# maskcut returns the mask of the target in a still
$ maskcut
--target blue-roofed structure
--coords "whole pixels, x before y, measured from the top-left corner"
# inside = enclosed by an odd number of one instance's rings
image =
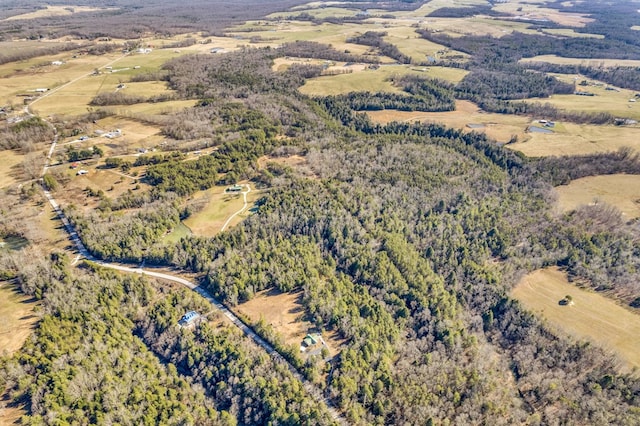
[[[196,311],[190,311],[183,315],[179,322],[179,325],[184,326],[186,326],[194,323],[200,316]]]

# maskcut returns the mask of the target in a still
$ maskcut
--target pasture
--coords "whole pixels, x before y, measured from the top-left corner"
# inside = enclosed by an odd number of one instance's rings
[[[407,122],[419,121],[441,123],[449,127],[485,133],[490,137],[501,142],[508,142],[512,135],[516,135],[521,139],[525,137],[525,130],[530,121],[527,117],[486,113],[481,111],[474,103],[467,101],[456,101],[456,110],[449,112],[410,112],[394,110],[371,111],[367,113],[373,121],[384,124],[392,121]],[[470,124],[483,126],[474,128],[466,127]]]
[[[603,202],[614,206],[620,210],[624,219],[629,220],[640,217],[640,175],[616,174],[612,175],[592,176],[575,180],[566,185],[562,185],[555,188],[558,194],[558,208],[563,212],[571,211],[582,205],[587,205]]]
[[[13,150],[2,150],[0,153],[0,157],[3,161],[0,161],[0,188],[4,188],[18,183],[21,172],[21,163],[25,160],[26,156],[19,153]]]
[[[9,355],[19,350],[31,333],[38,318],[34,312],[36,304],[30,297],[26,296],[17,289],[15,285],[7,281],[2,281],[0,284],[0,318],[3,318],[0,322],[0,355]]]
[[[307,80],[305,84],[298,90],[304,94],[315,96],[337,95],[357,91],[404,93],[400,88],[393,86],[389,80],[393,76],[412,74],[455,82],[460,80],[466,75],[467,71],[454,68],[436,67],[415,68],[407,65],[384,65],[375,70],[366,68],[354,69],[354,73],[319,77]]]
[[[574,58],[564,57],[553,55],[540,55],[534,57],[521,59],[520,62],[543,62],[562,65],[581,65],[593,67],[604,67],[625,66],[636,67],[640,66],[640,60],[607,59],[594,59]]]
[[[54,6],[48,5],[43,8],[36,11],[9,17],[5,19],[6,21],[19,20],[23,20],[70,15],[76,13],[100,11],[106,11],[117,10],[119,8],[79,6],[74,5],[60,6]]]
[[[640,120],[640,103],[635,102],[635,91],[625,89],[621,89],[590,80],[587,86],[578,86],[578,90],[590,92],[595,96],[584,96],[571,94],[563,95],[553,95],[548,98],[533,98],[525,101],[527,102],[548,103],[562,110],[584,112],[588,113],[609,112],[615,116]],[[573,83],[575,77],[579,81],[585,80],[578,75],[555,75],[559,80]],[[629,100],[634,98],[634,102]]]
[[[640,367],[640,316],[618,305],[614,301],[594,292],[581,289],[575,285],[569,283],[566,274],[555,267],[536,271],[524,277],[512,291],[511,296],[518,300],[528,309],[544,318],[552,327],[570,335],[577,339],[586,339],[617,355],[630,367]],[[563,306],[557,303],[567,295],[570,295],[575,303],[571,306],[567,305]]]
[[[615,151],[623,147],[629,147],[640,153],[640,128],[622,126],[577,124],[565,122],[556,128],[554,134],[528,133],[516,143],[508,145],[509,148],[519,151],[529,157],[542,157],[556,155],[579,155]]]
[[[219,233],[223,225],[232,215],[240,210],[243,206],[243,197],[241,193],[237,192],[232,193],[224,191],[228,186],[218,186],[207,190],[196,193],[192,198],[192,202],[197,204],[201,203],[205,204],[204,208],[184,220],[184,224],[197,236],[212,237]],[[251,214],[250,208],[260,197],[260,191],[255,190],[253,186],[251,191],[247,196],[248,207],[242,213],[234,217],[229,224],[228,228],[233,226],[239,223]]]
[[[302,303],[302,292],[281,293],[276,290],[258,292],[251,300],[238,305],[235,309],[238,313],[249,318],[253,322],[263,320],[274,329],[287,345],[299,346],[306,335],[313,328],[313,324],[304,318],[304,307]],[[326,342],[331,356],[336,356],[344,342],[335,332],[326,332],[321,335]]]

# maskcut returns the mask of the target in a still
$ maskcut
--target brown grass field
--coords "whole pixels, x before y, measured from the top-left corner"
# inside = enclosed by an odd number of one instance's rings
[[[412,121],[433,122],[445,124],[450,127],[472,131],[483,132],[500,142],[507,142],[515,133],[521,140],[525,135],[525,129],[530,122],[528,118],[519,116],[484,113],[474,104],[468,101],[456,101],[456,111],[448,112],[409,112],[393,110],[373,111],[367,113],[373,121],[384,124],[393,121],[407,122]],[[485,127],[472,129],[465,126],[469,124],[480,124]]]
[[[72,15],[70,14],[85,12],[99,11],[118,10],[118,8],[77,6],[72,5],[64,6],[53,6],[47,5],[45,8],[32,12],[14,16],[5,19],[6,21],[17,20],[32,19],[50,17]]]
[[[601,66],[605,67],[624,66],[629,66],[636,67],[640,66],[640,60],[603,59],[594,59],[574,58],[562,57],[554,55],[541,55],[533,57],[520,59],[520,62],[544,62],[563,65],[581,65],[597,67]]]
[[[24,295],[12,284],[6,281],[0,281],[0,318],[3,318],[0,322],[0,355],[8,355],[12,354],[21,348],[27,338],[31,333],[38,318],[34,313],[35,303],[31,298]]]
[[[236,311],[254,321],[262,319],[274,329],[282,338],[286,344],[299,346],[306,335],[313,328],[313,324],[308,321],[304,320],[304,309],[301,299],[303,295],[299,292],[283,293],[274,290],[259,292],[249,301],[237,306]],[[333,332],[326,332],[322,336],[326,343],[332,357],[339,352],[344,341]]]
[[[561,123],[561,127],[553,134],[529,133],[517,143],[508,145],[509,148],[519,151],[530,157],[542,157],[554,155],[579,155],[615,151],[623,147],[629,147],[636,151],[640,152],[640,127],[581,125],[572,123]]]
[[[512,296],[521,302],[527,308],[546,319],[550,325],[578,339],[587,339],[609,351],[616,353],[629,367],[640,367],[640,315],[633,313],[618,305],[613,301],[599,294],[579,288],[569,283],[565,273],[555,268],[550,268],[533,272],[522,279],[512,292]],[[558,302],[569,294],[575,303],[571,306],[561,306]]]
[[[558,194],[558,206],[561,211],[565,212],[573,210],[582,205],[588,205],[597,202],[603,202],[612,205],[619,209],[626,220],[630,220],[640,217],[640,175],[615,174],[615,175],[592,176],[575,180],[568,185],[559,186],[555,188]]]
[[[402,90],[392,85],[389,78],[395,75],[401,75],[412,74],[446,80],[454,82],[460,81],[467,73],[467,71],[454,68],[436,67],[426,67],[425,71],[406,65],[385,65],[376,70],[366,69],[360,71],[354,70],[354,73],[329,76],[323,76],[307,80],[307,82],[299,89],[303,94],[312,95],[335,95],[347,93],[354,91],[360,91],[402,93]]]
[[[640,120],[640,103],[635,102],[635,97],[636,91],[617,88],[594,80],[586,79],[588,82],[587,86],[578,86],[579,90],[588,91],[596,96],[581,96],[572,94],[564,95],[553,95],[548,98],[533,98],[526,101],[531,102],[548,103],[562,110],[575,111],[594,113],[605,111],[610,113],[617,117],[622,117]],[[575,81],[580,81],[585,80],[581,75],[551,74],[560,80],[571,84]],[[631,103],[630,99],[634,99]]]
[[[5,188],[15,184],[18,182],[17,175],[21,162],[25,159],[25,155],[24,155],[12,150],[4,150],[0,152],[0,188]]]

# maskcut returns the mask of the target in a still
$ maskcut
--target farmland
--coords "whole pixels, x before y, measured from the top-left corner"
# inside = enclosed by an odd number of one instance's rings
[[[577,338],[589,340],[605,348],[614,352],[630,367],[640,367],[640,342],[636,337],[640,331],[640,316],[621,307],[614,302],[599,294],[581,289],[574,284],[568,283],[566,274],[556,269],[547,269],[537,271],[525,277],[512,292],[512,296],[519,300],[529,309],[542,316],[556,328]],[[569,294],[573,299],[574,304],[567,307],[557,303]]]
[[[573,210],[582,205],[590,205],[603,202],[616,207],[620,210],[625,220],[631,220],[640,217],[640,176],[636,175],[628,175],[618,174],[616,175],[594,176],[580,179],[573,181],[568,185],[562,185],[555,188],[559,195],[558,204],[561,211],[565,212]]]
[[[0,115],[7,141],[0,173],[2,196],[0,274],[18,281],[29,297],[0,282],[0,314],[9,318],[0,339],[13,355],[0,357],[0,394],[24,405],[25,422],[171,423],[198,424],[320,424],[632,424],[637,417],[640,317],[639,262],[640,174],[640,99],[633,87],[634,70],[624,70],[628,83],[602,72],[592,79],[561,67],[527,65],[527,60],[609,67],[640,64],[640,43],[628,29],[633,3],[514,1],[489,4],[481,0],[357,3],[332,2],[251,4],[246,9],[271,7],[263,16],[225,21],[225,29],[204,22],[214,11],[208,2],[174,4],[161,0],[124,10],[121,23],[115,11],[21,6],[14,24],[17,41],[5,51],[20,54],[19,45],[38,55],[0,65]],[[239,321],[204,320],[187,326],[179,320],[192,309],[207,318],[216,308],[197,295],[202,289],[229,308],[291,364],[283,364],[268,344],[256,346],[237,327]],[[57,200],[93,260],[83,262],[50,205],[51,195]],[[327,363],[299,349],[307,333],[321,333],[332,359]],[[197,293],[153,283],[150,267],[197,284]],[[83,43],[40,55],[39,44]],[[107,264],[135,266],[141,276],[106,270]],[[87,34],[86,23],[92,16],[105,19]],[[74,19],[79,23],[66,33],[59,26]]]

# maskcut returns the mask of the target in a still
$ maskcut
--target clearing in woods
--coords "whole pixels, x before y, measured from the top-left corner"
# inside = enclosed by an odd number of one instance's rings
[[[225,192],[227,186],[218,186],[208,190],[198,192],[193,196],[192,201],[194,204],[205,203],[205,207],[201,210],[184,220],[184,224],[197,236],[212,237],[219,233],[222,227],[229,217],[240,210],[244,205],[242,192]],[[260,197],[260,192],[252,187],[251,192],[247,194],[247,207],[242,213],[235,216],[229,224],[227,228],[235,225],[243,220],[251,214],[251,207]],[[246,191],[246,187],[243,187],[243,191]]]
[[[18,182],[17,177],[22,174],[20,164],[25,160],[26,156],[13,150],[2,150],[0,153],[0,157],[2,160],[0,163],[0,188],[4,188]]]
[[[582,205],[588,205],[597,202],[604,202],[618,208],[622,213],[624,220],[630,220],[640,217],[640,175],[613,174],[613,175],[592,176],[574,180],[569,184],[556,187],[556,190],[559,196],[558,201],[558,206],[561,211],[565,212],[573,210]]]
[[[525,130],[530,122],[529,118],[521,116],[484,113],[474,103],[467,101],[456,101],[456,110],[448,112],[425,112],[413,111],[413,112],[393,110],[372,111],[366,112],[374,122],[384,124],[392,121],[409,122],[416,121],[441,123],[449,127],[485,133],[490,137],[502,142],[508,141],[515,134],[521,141],[525,136]],[[466,125],[473,125],[472,129]]]
[[[237,306],[234,310],[244,316],[248,317],[253,323],[262,319],[276,331],[287,345],[299,346],[304,338],[314,327],[312,323],[304,319],[304,307],[302,303],[302,292],[296,292],[282,293],[276,290],[266,290],[258,293],[250,300]],[[339,352],[344,341],[334,332],[324,332],[322,336],[332,357]]]
[[[322,96],[337,95],[357,91],[400,93],[405,93],[400,88],[396,87],[389,81],[390,77],[411,74],[445,80],[455,83],[463,79],[468,71],[453,68],[439,67],[431,67],[417,68],[406,65],[382,65],[377,70],[367,69],[360,71],[356,70],[352,73],[328,76],[323,76],[307,80],[305,84],[299,88],[301,93],[312,96]]]
[[[556,125],[552,134],[534,133],[527,133],[525,138],[521,139],[518,143],[508,145],[509,148],[519,151],[529,157],[541,157],[557,155],[582,155],[615,151],[623,147],[628,147],[640,153],[640,128],[623,126],[578,124],[564,122]]]
[[[610,299],[594,292],[581,289],[575,285],[569,283],[565,273],[556,268],[549,268],[536,271],[524,277],[512,292],[512,296],[533,312],[544,317],[552,326],[569,334],[578,339],[587,339],[597,344],[606,350],[616,352],[631,368],[640,366],[640,316],[620,306]],[[569,294],[573,299],[574,305],[560,305],[559,301],[563,299]]]
[[[3,318],[0,322],[0,355],[12,354],[21,348],[27,338],[31,333],[38,318],[34,313],[35,304],[32,298],[26,296],[17,289],[15,285],[7,281],[2,281],[0,284],[0,318]]]
[[[76,13],[86,12],[101,11],[118,10],[118,8],[110,8],[67,5],[68,6],[45,6],[45,8],[37,10],[37,11],[9,17],[5,19],[6,21],[17,20],[34,19],[47,17],[64,16]]]
[[[562,65],[581,65],[593,67],[606,67],[625,66],[636,67],[640,66],[640,60],[607,59],[594,59],[574,58],[564,57],[553,55],[540,55],[534,57],[521,59],[520,62],[543,62]]]

